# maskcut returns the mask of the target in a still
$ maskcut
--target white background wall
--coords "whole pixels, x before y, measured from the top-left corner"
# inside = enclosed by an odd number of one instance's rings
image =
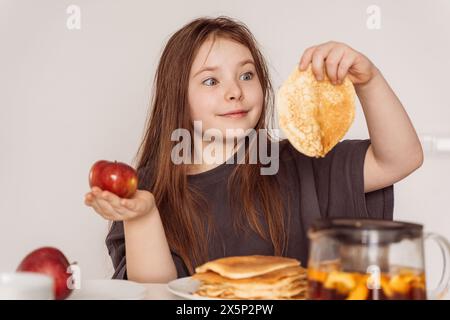
[[[331,1],[192,1],[185,1],[27,0],[0,0],[0,250],[0,271],[12,271],[26,253],[40,246],[49,245],[58,247],[72,260],[79,261],[84,279],[109,277],[112,269],[104,242],[108,224],[82,203],[84,195],[88,190],[88,172],[92,163],[99,159],[114,159],[131,163],[142,137],[154,71],[164,44],[172,33],[192,19],[202,15],[216,16],[222,14],[242,20],[252,30],[269,62],[274,86],[278,87],[291,71],[306,47],[333,39],[345,42],[367,55],[382,71],[404,104],[419,133],[450,136],[450,106],[448,101],[450,69],[450,1],[371,1],[363,0]],[[395,219],[424,223],[427,230],[438,232],[450,237],[450,156],[427,154],[425,163],[420,170],[395,186]],[[81,8],[81,30],[70,30],[66,27],[67,7],[73,3]],[[356,120],[346,138],[367,138],[369,134],[359,105]],[[381,10],[381,30],[369,30],[366,25],[368,5],[377,4]],[[428,270],[430,282],[437,281],[440,261],[437,250],[430,244]]]

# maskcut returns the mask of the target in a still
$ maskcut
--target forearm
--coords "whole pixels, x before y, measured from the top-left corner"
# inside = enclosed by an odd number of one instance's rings
[[[403,106],[378,69],[375,69],[373,78],[368,82],[362,85],[356,85],[355,89],[361,103],[366,120],[371,141],[373,153],[378,163],[389,166],[394,166],[414,167],[421,164],[423,160],[423,154],[420,142],[416,132]]]
[[[164,283],[177,278],[177,272],[165,234],[159,212],[155,206],[154,211],[144,216],[138,218],[134,220],[124,221],[125,242],[126,250],[127,275],[129,280],[146,283],[155,282],[160,283]]]

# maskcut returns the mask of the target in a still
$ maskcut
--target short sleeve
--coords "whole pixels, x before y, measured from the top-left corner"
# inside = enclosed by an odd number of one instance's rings
[[[119,221],[114,221],[111,226],[105,242],[114,268],[113,279],[120,279],[127,280],[126,264],[125,245],[125,239],[124,235],[123,222]]]
[[[173,251],[171,251],[173,260],[177,270],[177,278],[179,278],[186,277],[190,275],[188,269],[186,265],[180,256],[180,255]]]
[[[364,192],[364,161],[367,150],[370,145],[370,139],[365,140],[345,140],[340,142],[323,158],[312,158],[314,175],[321,214],[324,217],[335,218],[339,217],[352,218],[366,218],[392,220],[393,216],[394,196],[393,185],[367,193]]]

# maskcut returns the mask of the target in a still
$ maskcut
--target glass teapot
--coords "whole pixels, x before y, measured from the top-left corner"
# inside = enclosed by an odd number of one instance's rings
[[[358,219],[329,219],[316,221],[309,230],[310,247],[308,265],[308,299],[325,300],[337,300],[341,299],[356,300],[393,300],[406,299],[410,300],[437,299],[442,297],[448,288],[450,273],[449,259],[450,255],[450,246],[448,241],[443,237],[436,234],[424,233],[422,225],[409,223],[380,220]],[[443,270],[440,282],[435,290],[427,292],[426,287],[425,272],[424,239],[432,239],[437,242],[443,255]]]

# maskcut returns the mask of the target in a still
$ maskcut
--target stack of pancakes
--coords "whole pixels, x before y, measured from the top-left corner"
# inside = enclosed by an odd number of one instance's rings
[[[300,262],[295,259],[281,257],[253,255],[249,256],[227,257],[208,262],[196,268],[196,272],[193,276],[194,279],[200,280],[200,285],[194,295],[226,299],[305,299],[306,289],[306,270],[300,266]]]

